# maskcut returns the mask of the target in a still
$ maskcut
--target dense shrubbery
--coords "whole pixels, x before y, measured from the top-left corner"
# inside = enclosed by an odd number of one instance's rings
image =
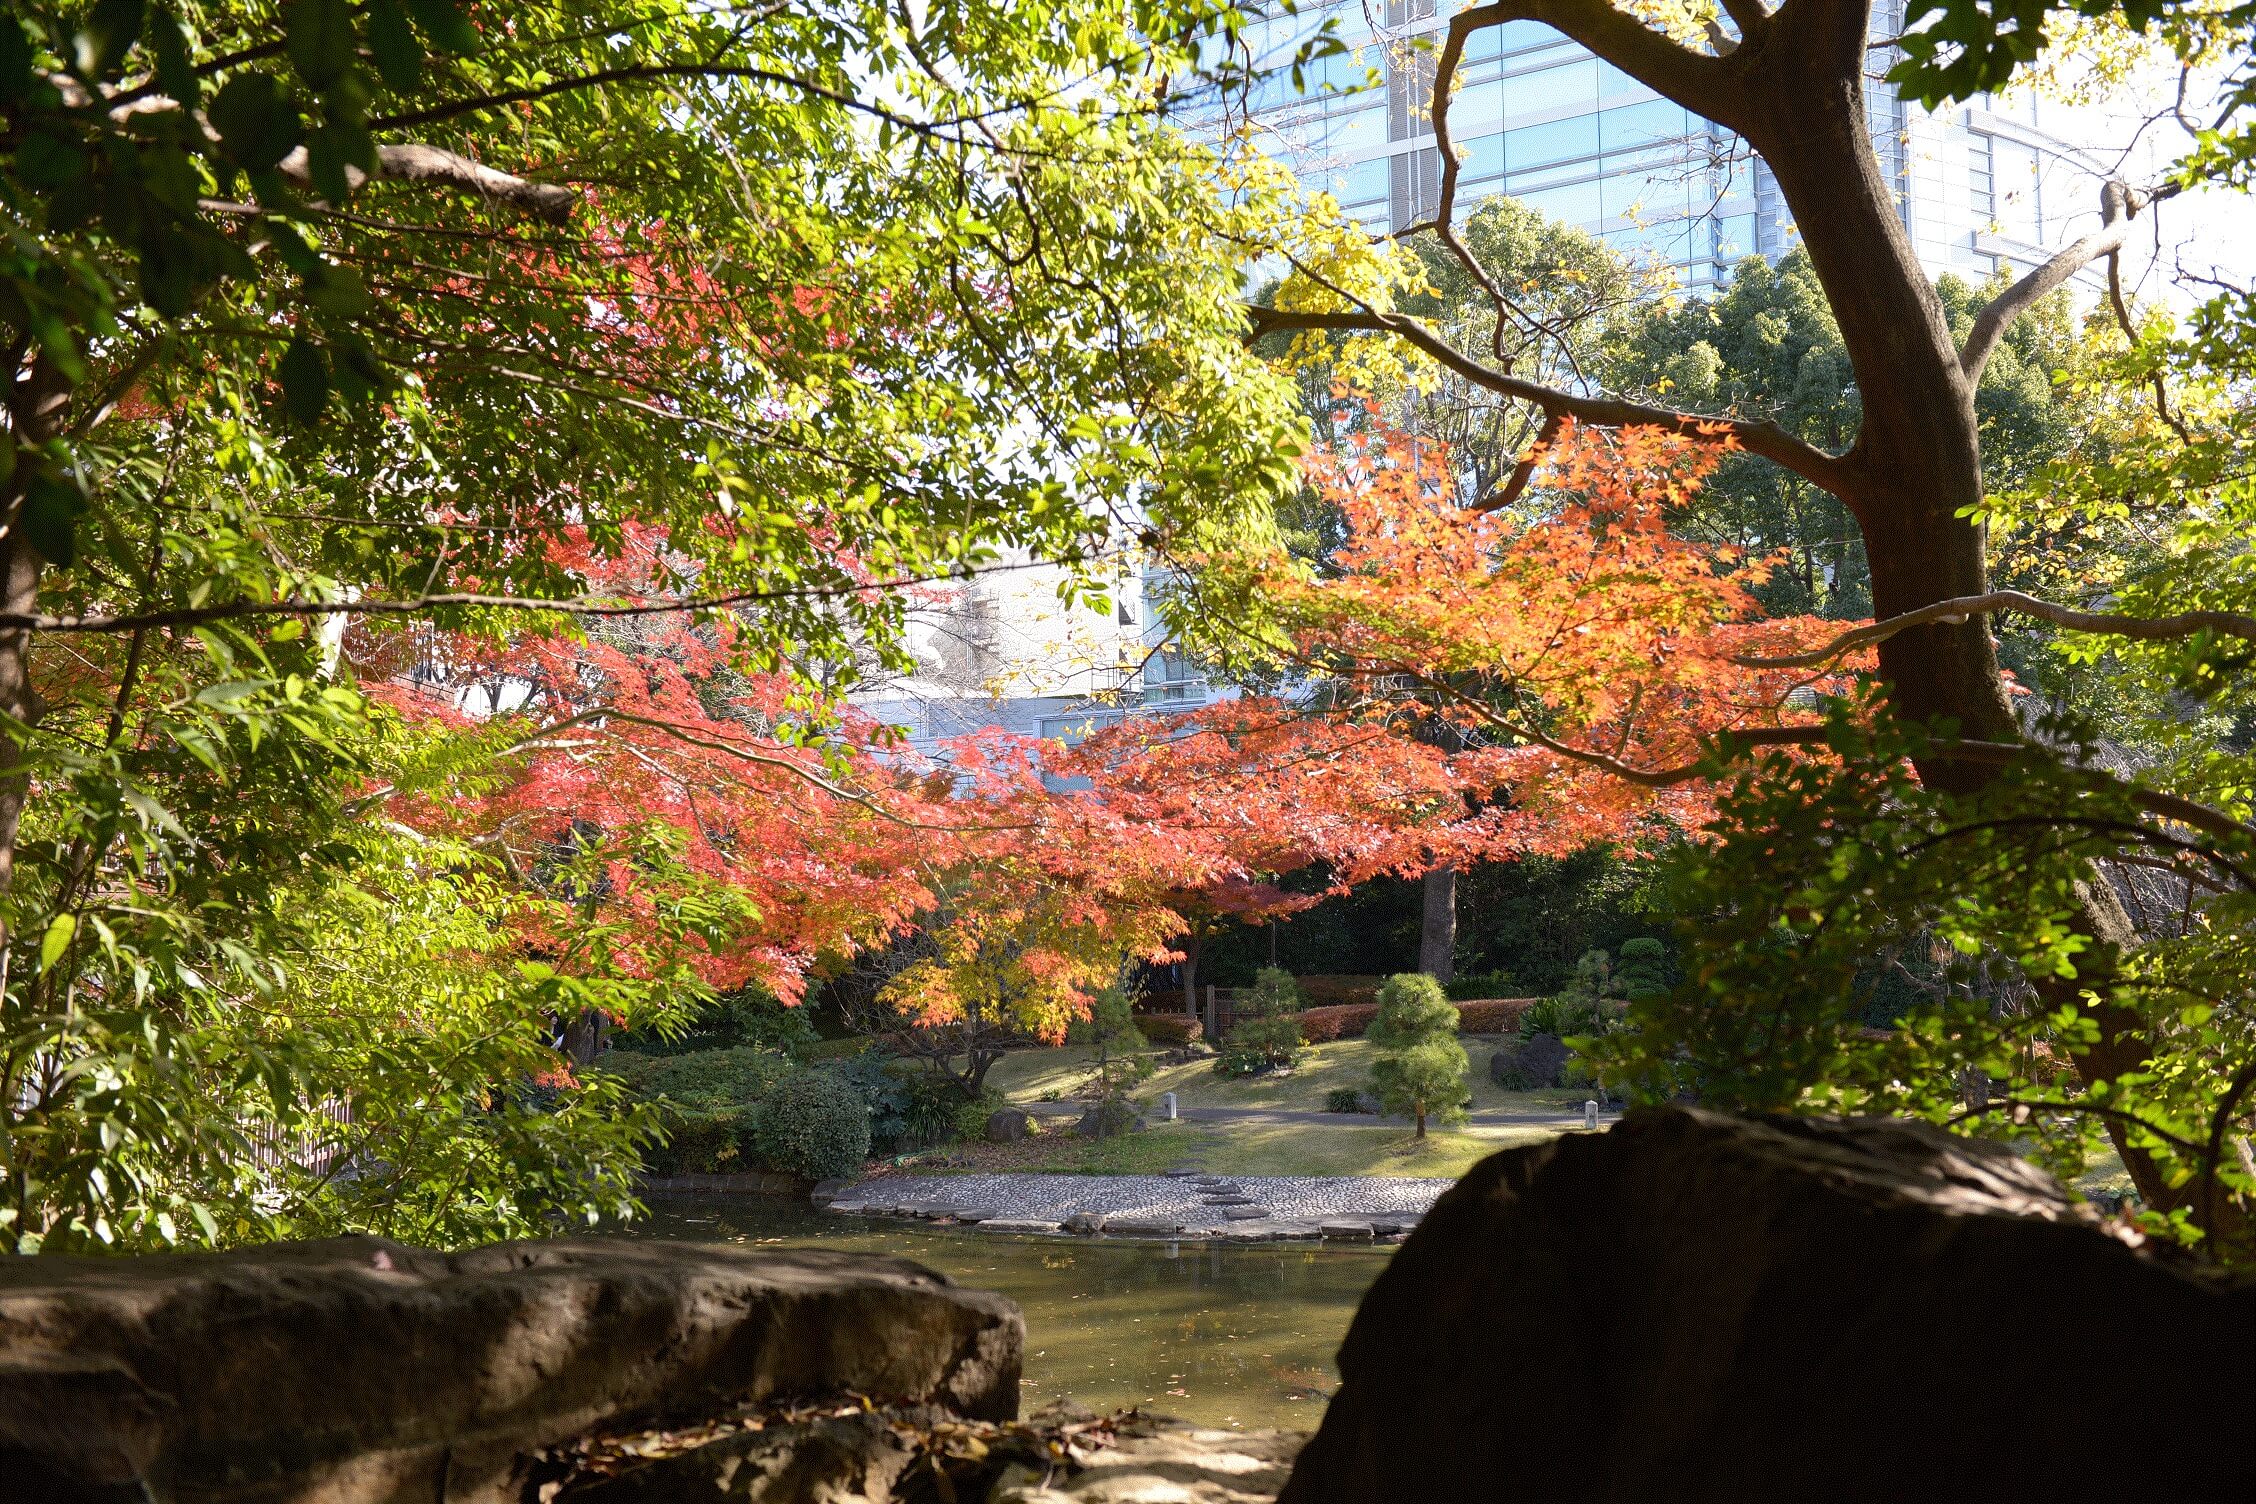
[[[657,1106],[667,1141],[644,1150],[644,1168],[652,1174],[725,1173],[762,1169],[754,1143],[753,1109],[785,1075],[800,1069],[779,1054],[739,1047],[676,1055],[652,1055],[616,1049],[603,1058],[600,1069],[620,1082],[631,1095]]]
[[[1525,991],[1509,971],[1491,971],[1461,974],[1444,985],[1445,996],[1454,1001],[1490,1000],[1515,996]]]
[[[1298,1020],[1302,1038],[1309,1044],[1327,1043],[1346,1038],[1361,1037],[1377,1014],[1377,1004],[1370,1003],[1311,1008],[1303,1011]]]
[[[721,997],[699,1014],[686,1031],[668,1040],[644,1029],[617,1041],[620,1049],[646,1055],[685,1055],[742,1047],[779,1054],[794,1060],[809,1060],[823,1043],[803,1006],[788,1006],[758,987],[747,987]]]
[[[1179,1047],[1201,1039],[1203,1035],[1203,1025],[1196,1016],[1180,1013],[1146,1014],[1138,1013],[1134,1020],[1137,1028],[1149,1043],[1160,1046]]]
[[[651,1055],[619,1050],[604,1057],[601,1067],[633,1095],[658,1106],[668,1141],[645,1152],[645,1170],[661,1175],[772,1170],[816,1178],[847,1173],[869,1153],[872,1110],[861,1091],[838,1072],[802,1066],[776,1052],[742,1046],[674,1055]]]
[[[1299,977],[1296,984],[1304,1000],[1322,1007],[1363,1006],[1375,1007],[1381,980],[1379,976],[1317,974]]]
[[[1214,1068],[1219,1075],[1241,1077],[1292,1066],[1297,1060],[1304,1043],[1298,1012],[1299,992],[1293,978],[1280,969],[1263,968],[1240,1008],[1240,1017],[1225,1040]]]
[[[1345,1114],[1361,1113],[1365,1110],[1364,1093],[1352,1086],[1330,1089],[1325,1096],[1325,1111],[1330,1113]]]
[[[1000,1103],[992,1091],[973,1098],[951,1076],[870,1048],[832,1068],[857,1090],[867,1106],[872,1151],[889,1155],[927,1147],[967,1134],[964,1125],[977,1116],[983,1129],[984,1113]]]
[[[1310,1045],[1364,1036],[1378,1013],[1377,1003],[1306,1009],[1297,1016],[1301,1038]],[[1493,998],[1458,1005],[1462,1033],[1509,1033],[1521,1028],[1523,1015],[1540,1000],[1521,998]]]
[[[1460,1032],[1474,1034],[1499,1034],[1518,1032],[1523,1017],[1537,1000],[1529,998],[1493,998],[1457,1003]]]
[[[801,1069],[784,1077],[750,1112],[753,1142],[763,1167],[815,1179],[846,1175],[855,1169],[869,1153],[872,1123],[866,1101],[852,1084],[829,1072]]]

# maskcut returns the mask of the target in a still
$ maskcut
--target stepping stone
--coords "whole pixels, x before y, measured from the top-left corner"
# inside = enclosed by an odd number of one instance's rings
[[[1373,1224],[1362,1222],[1326,1222],[1319,1225],[1319,1234],[1325,1241],[1359,1242],[1371,1242],[1374,1236]]]
[[[1201,1205],[1224,1207],[1254,1205],[1254,1198],[1240,1194],[1233,1195],[1209,1195],[1201,1198]]]
[[[959,1209],[954,1214],[956,1220],[966,1224],[978,1224],[989,1219],[990,1214],[984,1211],[968,1209]]]
[[[1102,1230],[1108,1235],[1149,1236],[1177,1236],[1184,1230],[1182,1222],[1163,1218],[1136,1218],[1110,1217],[1103,1220]]]
[[[1200,1172],[1188,1167],[1178,1167],[1163,1171],[1163,1177],[1171,1179],[1194,1179],[1205,1178],[1200,1176]]]
[[[980,1225],[982,1231],[1025,1234],[1055,1234],[1061,1231],[1061,1224],[1055,1221],[1032,1219],[997,1218],[984,1221]]]
[[[1267,1220],[1273,1215],[1267,1208],[1248,1204],[1239,1204],[1221,1208],[1222,1216],[1230,1221]]]
[[[1075,1213],[1065,1218],[1062,1225],[1067,1232],[1088,1235],[1096,1234],[1104,1229],[1105,1220],[1102,1215],[1093,1213]]]

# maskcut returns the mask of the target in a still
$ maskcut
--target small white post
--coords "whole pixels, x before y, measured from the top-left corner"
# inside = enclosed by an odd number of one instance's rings
[[[1597,1131],[1599,1106],[1596,1100],[1586,1100],[1584,1111],[1584,1127],[1586,1131]]]
[[[1165,1121],[1176,1121],[1178,1117],[1178,1109],[1177,1094],[1172,1091],[1163,1093],[1162,1104]]]

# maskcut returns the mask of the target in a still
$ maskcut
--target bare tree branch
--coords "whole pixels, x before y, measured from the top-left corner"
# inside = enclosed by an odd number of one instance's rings
[[[449,608],[507,609],[593,619],[622,618],[717,610],[784,600],[834,599],[956,581],[987,574],[1054,566],[1055,559],[1034,559],[871,581],[643,600],[587,598],[559,599],[470,592],[432,593],[404,600],[314,600],[244,601],[107,616],[0,612],[0,633],[23,630],[54,633],[122,633],[150,629],[190,627],[228,620],[310,618],[359,614],[390,617],[412,616]],[[1120,551],[1109,551],[1084,562],[1093,562]]]
[[[2009,589],[1980,595],[1945,600],[1846,632],[1826,645],[1806,653],[1773,658],[1742,655],[1731,660],[1740,666],[1757,669],[1799,669],[1819,666],[1847,652],[1884,641],[1905,630],[1933,623],[1957,624],[1976,614],[2015,611],[2068,629],[2151,641],[2181,639],[2205,631],[2256,641],[2256,617],[2225,611],[2195,611],[2155,618],[2076,610]]]
[[[484,166],[454,152],[423,144],[405,143],[377,147],[376,179],[449,187],[555,224],[565,223],[580,197],[575,189],[540,183]],[[80,82],[63,74],[45,75],[72,108],[86,109],[102,105],[113,120],[123,122],[138,114],[176,112],[181,106],[167,95],[137,91],[97,100]],[[313,188],[308,150],[302,145],[283,157],[276,169],[284,179],[301,188]],[[344,170],[348,185],[357,190],[371,175],[350,165]],[[205,113],[193,110],[191,116],[206,135],[214,134]]]
[[[2119,326],[2131,346],[2136,348],[2140,336],[2123,291],[2119,249],[2106,257],[2109,300]],[[2189,428],[2172,408],[2164,375],[2159,366],[2149,374],[2158,415],[2177,435],[2181,442],[2190,445],[2194,442]]]
[[[1706,118],[1738,131],[1745,97],[1734,74],[1721,59],[1696,52],[1648,26],[1629,11],[1602,0],[1503,0],[1463,11],[1451,22],[1451,38],[1517,20],[1533,20],[1550,26],[1639,81]]]
[[[1411,315],[1373,310],[1366,304],[1359,311],[1295,312],[1254,305],[1246,308],[1256,336],[1278,330],[1324,329],[1395,334],[1471,382],[1499,395],[1526,401],[1548,412],[1600,427],[1650,426],[1685,435],[1728,433],[1747,450],[1776,462],[1831,493],[1840,494],[1847,486],[1841,459],[1801,440],[1775,424],[1706,416],[1598,396],[1582,396],[1522,378],[1462,353],[1424,321]]]
[[[2092,263],[2117,253],[2127,241],[2134,216],[2144,206],[2174,196],[2179,186],[2173,183],[2142,194],[2112,179],[2101,186],[2102,228],[2062,249],[2052,259],[2011,285],[1977,314],[1960,353],[1960,366],[1970,384],[1976,381],[2009,325],[2034,303]]]
[[[581,198],[572,187],[539,183],[491,168],[450,151],[418,143],[379,146],[376,179],[451,188],[551,224],[565,224]],[[282,159],[276,170],[287,180],[300,187],[313,187],[307,150],[299,146]],[[356,190],[369,178],[360,168],[348,166],[344,171],[349,185]]]

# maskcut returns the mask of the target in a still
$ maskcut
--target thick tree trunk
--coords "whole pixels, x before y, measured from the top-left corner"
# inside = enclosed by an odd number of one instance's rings
[[[68,380],[43,354],[18,371],[10,371],[13,389],[5,398],[9,432],[17,456],[12,475],[0,489],[0,611],[33,614],[44,562],[21,527],[21,510],[33,471],[33,452],[61,434],[67,417],[71,390]],[[30,786],[22,749],[13,736],[0,735],[0,895],[12,889],[15,845]],[[31,632],[25,629],[0,631],[0,712],[27,730],[39,720],[43,707],[30,677]],[[0,952],[14,939],[0,917]]]
[[[1874,614],[1879,619],[1988,590],[1985,534],[1966,515],[1983,497],[1981,447],[1973,394],[1938,298],[1916,254],[1872,145],[1863,89],[1867,10],[1852,0],[1801,0],[1779,11],[1754,54],[1731,59],[1747,79],[1745,133],[1775,174],[1830,304],[1858,382],[1863,422],[1837,493],[1860,523],[1872,578]],[[1954,723],[1960,736],[1993,742],[2020,739],[1986,618],[1906,630],[1880,645],[1880,667],[1893,709],[1909,721]],[[2136,1013],[2113,1004],[2087,1005],[2084,990],[2104,982],[2131,929],[2103,884],[2083,892],[2079,925],[2094,943],[2080,977],[2070,984],[2037,982],[2047,1001],[2084,1007],[2100,1038],[2076,1063],[2086,1085],[2139,1069],[2149,1053]],[[1935,757],[1919,764],[1928,786],[1971,793],[1996,776],[1994,767]],[[2173,1202],[2152,1161],[2112,1130],[2134,1183],[2152,1206]]]
[[[601,1050],[609,1029],[609,1017],[598,1009],[584,1009],[565,1025],[560,1050],[574,1065],[585,1065],[593,1062]]]
[[[1184,940],[1183,950],[1182,975],[1185,1015],[1196,1018],[1200,1015],[1196,983],[1198,962],[1203,938],[1200,930],[1195,925]]]
[[[1452,865],[1430,870],[1423,879],[1422,902],[1423,907],[1418,969],[1446,985],[1454,979],[1454,951],[1456,940],[1456,899],[1457,871]]]

